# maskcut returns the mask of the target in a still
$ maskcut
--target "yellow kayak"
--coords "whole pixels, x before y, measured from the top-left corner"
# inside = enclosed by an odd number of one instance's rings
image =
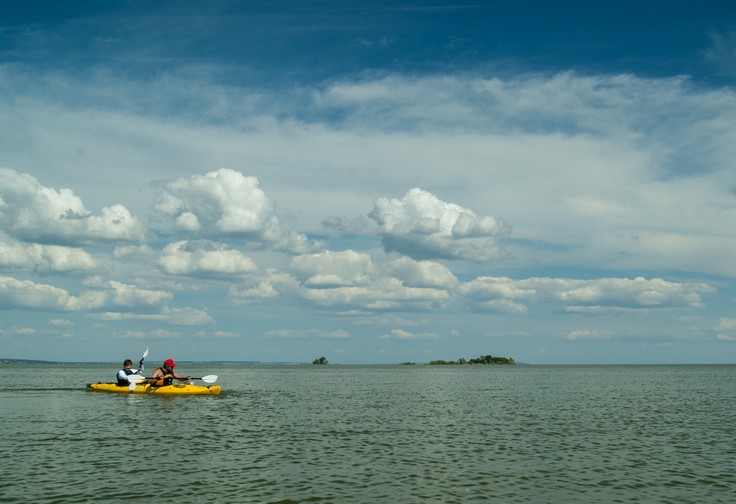
[[[133,394],[183,395],[220,395],[220,385],[196,385],[185,383],[175,383],[171,385],[159,386],[153,386],[148,383],[138,383],[132,391],[128,385],[119,385],[116,383],[93,383],[87,385],[88,390],[98,392]]]

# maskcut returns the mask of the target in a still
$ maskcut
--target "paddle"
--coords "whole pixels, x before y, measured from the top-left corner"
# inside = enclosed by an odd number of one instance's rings
[[[141,375],[129,375],[128,379],[130,383],[129,389],[134,390],[136,384],[143,381],[149,379]],[[218,377],[217,375],[208,375],[201,377],[193,377],[189,379],[194,380],[200,380],[206,383],[213,383],[217,381]]]
[[[139,380],[134,381],[129,377],[133,376],[136,376],[142,378],[143,378],[142,375],[129,375],[128,382],[129,380],[129,385],[128,387],[131,391],[135,389],[137,381],[141,381]],[[149,353],[149,348],[147,347],[143,354],[141,359],[140,361],[142,367],[142,363]]]

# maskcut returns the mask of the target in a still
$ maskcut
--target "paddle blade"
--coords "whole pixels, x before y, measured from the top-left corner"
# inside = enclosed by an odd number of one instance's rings
[[[149,352],[148,346],[142,356],[142,359],[144,359],[148,356]]]
[[[128,375],[128,380],[131,384],[135,384],[143,381],[147,379],[142,375],[136,374],[131,374],[133,375]]]
[[[130,391],[131,391],[135,390],[136,386],[136,382],[130,382],[129,386],[128,387]]]
[[[200,378],[194,378],[200,380],[206,383],[213,383],[217,381],[218,377],[217,375],[207,375]]]

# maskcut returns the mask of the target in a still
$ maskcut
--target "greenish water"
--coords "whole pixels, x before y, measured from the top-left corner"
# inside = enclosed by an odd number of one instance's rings
[[[0,502],[96,503],[121,501],[191,503],[274,503],[321,502],[340,503],[567,502],[667,502],[676,503],[733,502],[736,489],[736,366],[332,366],[180,365],[181,371],[191,375],[217,374],[224,391],[220,397],[167,397],[87,393],[85,383],[112,380],[116,365],[76,365],[0,364],[0,418],[3,428],[0,440]]]

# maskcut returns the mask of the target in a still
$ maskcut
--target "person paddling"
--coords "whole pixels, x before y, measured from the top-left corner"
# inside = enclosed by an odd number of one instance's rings
[[[171,385],[174,379],[182,381],[187,381],[191,380],[191,376],[184,376],[177,374],[174,370],[176,364],[173,359],[168,359],[163,363],[162,367],[156,369],[148,380],[151,385],[158,386]]]
[[[123,368],[117,372],[117,381],[118,385],[125,386],[129,385],[130,382],[128,376],[135,374],[143,374],[144,368],[144,357],[139,362],[139,368],[135,372],[132,368],[132,363],[131,359],[126,359],[123,363]]]

